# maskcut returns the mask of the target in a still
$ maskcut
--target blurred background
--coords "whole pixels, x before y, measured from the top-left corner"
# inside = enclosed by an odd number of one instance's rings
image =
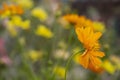
[[[95,73],[87,69],[84,69],[79,63],[79,55],[76,55],[72,60],[67,73],[67,80],[120,80],[120,0],[0,0],[0,80],[64,80],[65,74],[65,69],[68,58],[74,53],[80,51],[83,47],[77,38],[73,25],[67,22],[63,19],[63,16],[67,14],[76,14],[81,16],[85,16],[87,18],[92,20],[94,24],[96,30],[102,32],[103,34],[101,39],[100,40],[101,46],[101,50],[104,51],[106,56],[102,59],[103,63],[104,72],[101,74]]]

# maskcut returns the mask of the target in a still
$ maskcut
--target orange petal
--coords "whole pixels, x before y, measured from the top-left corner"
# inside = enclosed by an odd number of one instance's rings
[[[3,12],[3,10],[0,10],[0,14],[4,13]]]
[[[102,35],[102,33],[100,32],[96,32],[94,35],[94,39],[95,41],[99,39]]]
[[[97,57],[93,56],[90,57],[90,62],[92,62],[93,66],[96,66],[94,67],[101,65],[102,64],[101,60]]]
[[[98,73],[102,73],[103,72],[103,68],[100,66],[96,66],[98,67],[93,66],[93,63],[90,62],[88,66],[89,69],[94,72]]]
[[[84,34],[83,34],[81,29],[79,28],[75,28],[75,30],[79,40],[81,41],[82,44],[83,42],[83,40]]]
[[[3,9],[5,10],[9,10],[9,6],[5,3],[3,3]]]
[[[17,6],[16,5],[18,15],[19,14],[23,14],[24,12],[22,8],[23,7]]]
[[[91,52],[92,55],[97,57],[101,57],[105,56],[104,52],[98,51],[95,51]]]
[[[86,55],[81,55],[80,58],[80,64],[85,68],[87,68],[89,63],[89,54],[87,53],[83,53]]]

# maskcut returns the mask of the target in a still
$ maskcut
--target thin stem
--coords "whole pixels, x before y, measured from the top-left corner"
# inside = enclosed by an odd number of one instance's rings
[[[66,63],[65,75],[65,80],[67,80],[67,73],[69,66],[70,63],[73,57],[83,51],[82,49],[81,51],[79,51],[76,53],[71,55],[69,59],[68,60],[67,65]]]
[[[20,45],[21,55],[23,60],[22,60],[25,68],[27,71],[25,72],[29,72],[27,74],[31,75],[29,76],[33,78],[30,80],[38,80],[36,75],[30,66],[30,64],[28,64],[26,57],[25,59],[24,50],[25,52],[24,46],[23,46],[18,42],[19,47]],[[18,36],[17,38],[17,42],[19,40]]]

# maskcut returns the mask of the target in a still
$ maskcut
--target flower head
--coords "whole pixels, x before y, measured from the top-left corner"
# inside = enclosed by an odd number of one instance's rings
[[[31,12],[32,16],[33,16],[41,20],[41,21],[45,21],[46,20],[48,15],[47,14],[44,9],[40,8],[34,8]]]
[[[66,77],[65,76],[65,68],[60,66],[56,66],[53,71],[55,72],[53,73],[55,73],[62,78]]]
[[[53,33],[45,26],[43,25],[39,25],[36,31],[35,30],[36,35],[45,37],[46,38],[52,38],[53,37]]]
[[[99,31],[104,33],[105,31],[105,24],[101,22],[95,21],[94,20],[93,25],[95,31]]]
[[[3,3],[3,9],[0,10],[0,13],[2,18],[7,17],[14,14],[19,14],[20,15],[24,13],[22,12],[24,12],[22,8],[18,5],[11,4],[9,5],[5,3]]]
[[[76,23],[79,19],[79,16],[75,14],[69,14],[62,17],[67,21],[71,23],[76,24]]]
[[[7,27],[11,28],[9,27],[16,29],[14,28],[19,28],[24,30],[28,30],[30,27],[30,20],[24,20],[24,22],[20,16],[11,16],[11,20],[8,20],[7,25]]]
[[[117,67],[110,62],[110,60],[104,60],[103,63],[103,67],[108,73],[113,74],[114,74],[117,68]]]
[[[86,50],[80,57],[80,64],[85,68],[87,68],[95,72],[102,72],[103,68],[102,70],[101,64],[102,64],[100,59],[98,59],[104,56],[104,53],[100,51],[96,51],[92,50],[94,51],[88,50]]]
[[[80,27],[85,27],[83,28],[87,27],[91,27],[92,29],[93,25],[93,23],[89,18],[88,20],[85,16],[81,16],[74,14],[69,14],[62,17],[64,18],[64,19],[69,22],[75,24],[75,28]]]
[[[33,7],[33,1],[31,0],[12,0],[15,2],[23,8],[28,9]]]
[[[85,49],[84,55],[83,53],[80,57],[80,63],[83,67],[88,68],[93,71],[97,72],[101,72],[102,70],[101,66],[100,68],[101,64],[101,60],[99,58],[104,56],[104,53],[100,51],[99,52],[100,46],[99,42],[98,44],[98,39],[100,38],[102,34],[99,32],[94,32],[93,29],[92,29],[89,27],[85,28],[76,28],[76,31],[78,38],[80,41],[84,46],[86,50]]]
[[[29,53],[29,58],[34,62],[38,61],[42,56],[42,52],[34,50],[30,50]]]
[[[102,33],[100,32],[95,32],[93,27],[93,23],[92,21],[88,19],[83,16],[74,15],[72,14],[73,15],[69,15],[63,16],[65,17],[63,18],[69,22],[74,23],[75,27],[75,30],[79,40],[83,45],[85,49],[84,53],[81,55],[80,56],[79,63],[85,68],[87,68],[95,72],[102,72],[102,70],[103,70],[101,66],[102,62],[101,62],[100,58],[104,56],[104,52],[101,52],[100,49],[100,45],[98,41],[98,40],[102,35]]]
[[[82,44],[83,44],[86,49],[90,49],[93,48],[94,45],[97,44],[98,39],[100,38],[102,34],[99,32],[93,32],[93,30],[89,27],[87,28],[77,28],[75,29],[77,34],[78,38]]]

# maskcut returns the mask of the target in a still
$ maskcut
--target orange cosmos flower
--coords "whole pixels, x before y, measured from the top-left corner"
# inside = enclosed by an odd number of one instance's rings
[[[64,19],[69,22],[73,24],[77,24],[75,23],[79,20],[79,16],[75,14],[68,14],[62,17],[64,18]]]
[[[9,8],[11,12],[11,14],[17,14],[17,9],[15,5],[13,4],[12,3],[9,7]]]
[[[85,27],[87,28],[81,27],[83,28],[75,28],[75,30],[77,34],[78,38],[80,41],[84,46],[86,50],[85,51],[80,57],[80,64],[85,68],[87,68],[95,72],[101,72],[102,70],[101,65],[101,61],[102,60],[98,59],[104,56],[104,53],[100,51],[99,52],[100,46],[99,42],[98,44],[98,39],[100,38],[102,34],[99,32],[94,32],[93,29],[89,28],[91,27]]]
[[[101,72],[102,70],[101,66],[101,62],[100,57],[101,59],[104,55],[104,53],[99,50],[100,48],[100,43],[99,45],[98,40],[102,35],[102,33],[100,32],[94,32],[93,23],[92,21],[88,19],[84,16],[80,16],[73,14],[68,14],[67,16],[66,14],[63,18],[67,21],[74,24],[75,26],[75,30],[79,40],[83,45],[86,50],[85,51],[81,56],[80,54],[80,64],[85,68],[87,68],[95,72]]]
[[[16,7],[18,15],[19,13],[20,15],[24,13],[23,9],[22,8],[22,7],[17,5]]]
[[[80,64],[85,68],[87,68],[95,72],[98,72],[99,73],[103,71],[102,67],[101,66],[102,63],[100,59],[98,59],[104,56],[104,53],[98,50],[86,50],[80,57]]]
[[[75,29],[77,27],[81,27],[79,28],[83,27],[86,28],[84,27],[89,27],[93,28],[93,22],[85,17],[86,16],[81,16],[74,14],[68,14],[62,17],[64,18],[64,19],[69,22],[75,24]]]
[[[0,14],[2,14],[2,12],[4,11],[0,10]]]
[[[5,3],[3,3],[3,9],[0,10],[0,14],[5,14],[3,13],[9,12],[11,14],[21,14],[19,15],[23,14],[24,11],[23,10],[19,5],[15,5],[13,4],[9,5]]]
[[[9,7],[12,14],[23,14],[23,10],[20,6],[12,4],[9,6]]]
[[[81,43],[83,43],[85,48],[88,49],[94,48],[93,47],[96,43],[99,38],[100,38],[102,34],[99,32],[95,32],[89,27],[85,28],[81,27],[83,28],[75,28],[76,34],[77,32],[78,39],[79,39]]]
[[[3,10],[9,10],[9,6],[5,3],[3,3]]]

